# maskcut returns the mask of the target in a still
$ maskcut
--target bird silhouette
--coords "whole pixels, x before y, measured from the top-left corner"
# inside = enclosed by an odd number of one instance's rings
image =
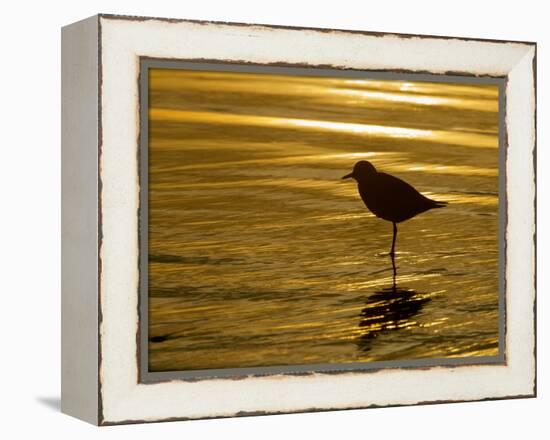
[[[397,224],[429,210],[446,206],[448,202],[437,201],[427,198],[406,182],[394,176],[378,171],[369,161],[360,161],[355,164],[352,172],[342,177],[342,179],[354,178],[357,182],[358,190],[360,195],[367,208],[376,216],[393,223],[393,236],[390,254],[392,262],[394,278],[396,274],[395,259],[395,246],[397,234]]]

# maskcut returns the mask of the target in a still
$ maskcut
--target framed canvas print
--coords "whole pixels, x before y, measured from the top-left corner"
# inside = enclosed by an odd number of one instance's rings
[[[98,425],[528,397],[536,395],[535,306],[535,173],[536,45],[532,43],[101,15],[63,27],[62,38],[62,269],[62,411]]]

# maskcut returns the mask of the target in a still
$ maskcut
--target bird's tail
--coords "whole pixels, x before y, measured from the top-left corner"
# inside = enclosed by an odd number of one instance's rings
[[[448,202],[444,201],[434,201],[434,208],[440,208],[444,207],[448,205]]]

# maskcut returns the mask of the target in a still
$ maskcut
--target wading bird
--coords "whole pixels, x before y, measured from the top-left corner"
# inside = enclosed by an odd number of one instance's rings
[[[368,161],[360,161],[355,164],[352,172],[342,177],[342,179],[352,178],[357,181],[358,189],[360,195],[367,208],[376,216],[393,223],[393,236],[390,254],[395,278],[396,273],[395,260],[395,245],[397,233],[397,224],[431,209],[444,207],[448,203],[433,200],[426,197],[416,190],[413,186],[398,178],[388,174],[380,172]]]

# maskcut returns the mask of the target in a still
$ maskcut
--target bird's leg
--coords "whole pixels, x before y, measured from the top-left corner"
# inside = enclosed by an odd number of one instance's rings
[[[393,222],[393,234],[392,245],[390,253],[390,257],[391,256],[393,260],[393,258],[395,254],[395,247],[397,232],[397,226],[395,222]]]
[[[394,287],[396,282],[396,277],[397,271],[396,273],[395,256],[395,245],[397,233],[397,226],[395,222],[393,222],[393,234],[392,245],[390,253],[391,258],[392,262],[393,274],[393,279]]]

